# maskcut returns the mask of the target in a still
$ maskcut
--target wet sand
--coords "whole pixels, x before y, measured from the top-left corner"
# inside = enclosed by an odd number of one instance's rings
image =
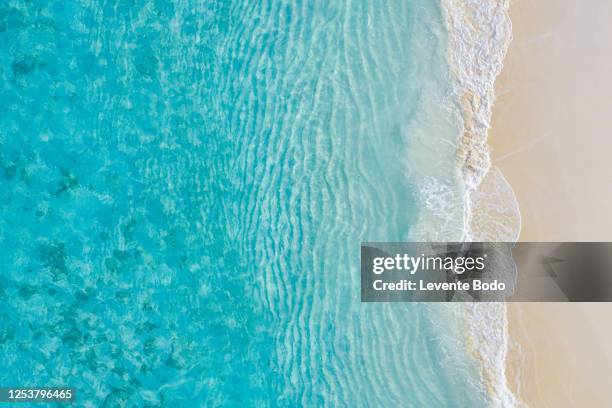
[[[575,1],[569,0],[514,0],[510,8],[514,38],[496,84],[496,99],[489,139],[493,164],[500,168],[516,194],[522,216],[521,241],[612,241],[612,130],[612,37],[612,3],[598,0]],[[509,304],[510,345],[508,363],[508,379],[519,397],[532,407],[607,407],[612,405],[612,304],[525,304]]]

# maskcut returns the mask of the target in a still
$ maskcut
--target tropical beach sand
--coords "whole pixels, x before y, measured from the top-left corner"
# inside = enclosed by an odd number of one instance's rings
[[[612,139],[609,131],[612,88],[612,3],[595,0],[578,2],[569,0],[512,1],[510,10],[514,37],[496,85],[496,100],[489,139],[493,165],[499,167],[515,191],[522,215],[521,241],[612,241]],[[612,405],[612,345],[611,304],[569,304],[517,303],[509,305],[510,340],[507,372],[510,384],[522,400],[532,407],[603,407]]]
[[[612,400],[612,390],[610,384],[610,368],[612,368],[612,347],[609,340],[612,333],[609,324],[610,304],[558,303],[514,303],[509,306],[510,345],[507,372],[510,387],[518,397],[530,407],[587,407],[592,408],[609,407]]]

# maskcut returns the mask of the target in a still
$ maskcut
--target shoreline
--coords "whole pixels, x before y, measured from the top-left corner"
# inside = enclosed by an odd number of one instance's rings
[[[453,78],[452,100],[456,101],[463,132],[459,135],[456,153],[458,175],[463,185],[463,241],[516,241],[520,230],[520,214],[511,188],[501,173],[491,165],[488,137],[495,97],[495,82],[503,67],[503,62],[512,39],[512,25],[508,12],[510,0],[488,0],[480,4],[463,2],[459,0],[443,0],[442,4],[449,38],[448,60]],[[507,358],[508,330],[506,304],[487,304],[467,305],[461,308],[469,352],[480,365],[483,380],[490,402],[497,406],[517,406],[516,398],[508,386],[505,363]]]
[[[524,0],[513,0],[509,10],[514,36],[504,62],[504,67],[496,82],[496,98],[488,141],[493,166],[500,169],[516,195],[522,218],[520,241],[612,241],[612,217],[606,216],[612,205],[612,188],[606,189],[601,186],[612,186],[612,173],[607,152],[612,151],[612,141],[607,139],[607,113],[612,82],[607,71],[612,64],[612,30],[607,22],[612,18],[612,5],[592,0],[577,4],[568,0],[545,0],[535,3]],[[612,329],[604,324],[612,311],[612,304],[552,303],[508,303],[507,307],[508,333],[508,353],[506,361],[506,377],[514,395],[530,407],[604,406],[612,400],[612,388],[607,383],[612,364],[612,346],[604,340],[612,337]]]

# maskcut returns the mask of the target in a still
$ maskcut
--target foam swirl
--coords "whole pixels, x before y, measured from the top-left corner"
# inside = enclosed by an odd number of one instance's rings
[[[487,137],[494,100],[494,83],[503,66],[503,60],[512,37],[511,21],[508,14],[509,0],[466,1],[462,0],[442,0],[449,38],[448,58],[453,78],[452,100],[457,104],[461,112],[462,130],[456,153],[459,168],[464,186],[464,241],[517,241],[520,230],[520,215],[514,193],[499,170],[491,166]],[[456,308],[465,324],[468,344],[474,357],[481,363],[482,378],[487,387],[492,406],[511,407],[521,405],[508,387],[505,372],[505,363],[507,351],[507,320],[505,304],[465,304],[460,308]]]

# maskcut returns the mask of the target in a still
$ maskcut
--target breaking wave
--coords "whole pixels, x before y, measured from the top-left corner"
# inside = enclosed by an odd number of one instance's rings
[[[508,14],[509,0],[441,0],[446,25],[450,81],[452,85],[448,93],[446,108],[449,115],[458,124],[452,142],[454,149],[449,160],[453,163],[444,176],[433,175],[418,182],[419,200],[423,209],[419,221],[413,231],[413,239],[437,241],[517,241],[520,232],[521,218],[514,192],[499,169],[491,165],[487,137],[494,101],[494,83],[503,66],[503,60],[512,37],[512,25]],[[463,303],[446,305],[464,325],[467,344],[471,354],[480,364],[481,378],[486,387],[491,407],[512,407],[521,405],[508,387],[505,372],[508,330],[505,303]],[[444,156],[442,149],[438,154]]]

